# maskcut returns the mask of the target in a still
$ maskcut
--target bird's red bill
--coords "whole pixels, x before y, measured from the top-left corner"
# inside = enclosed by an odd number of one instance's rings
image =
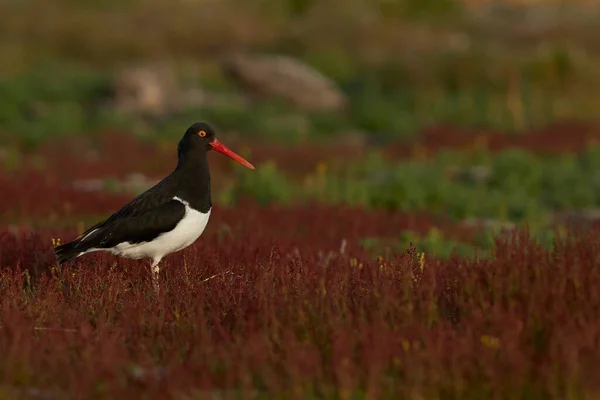
[[[223,154],[227,156],[241,164],[251,169],[256,169],[253,165],[237,154],[229,149],[216,139],[210,143],[214,150]]]

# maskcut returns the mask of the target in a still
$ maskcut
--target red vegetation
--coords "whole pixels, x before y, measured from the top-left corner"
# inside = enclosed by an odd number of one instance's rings
[[[355,253],[360,251],[360,240],[369,237],[376,237],[394,239],[395,244],[400,233],[406,230],[411,230],[424,235],[434,226],[446,233],[448,238],[460,241],[473,240],[476,230],[456,229],[451,223],[437,220],[425,214],[412,214],[377,210],[373,211],[352,208],[348,206],[329,206],[314,204],[304,206],[286,207],[273,206],[263,207],[251,202],[243,202],[237,208],[224,208],[214,206],[210,221],[200,241],[215,240],[229,244],[235,251],[235,246],[242,246],[246,250],[250,244],[272,244],[277,247],[291,249],[295,252],[318,251],[325,260],[330,252],[337,253],[343,246],[347,253]],[[64,243],[82,233],[74,229],[35,229],[22,227],[12,229],[0,234],[9,235],[5,240],[11,241],[9,248],[13,249],[25,246],[35,246],[28,250],[23,247],[23,253],[30,253],[35,258],[24,263],[35,272],[44,271],[53,265],[54,261],[49,239],[40,248],[35,247],[36,240],[26,239],[32,234],[34,239],[39,234],[61,239]],[[9,256],[13,252],[0,252],[0,267],[14,265],[18,260]],[[116,207],[111,210],[101,209],[107,213],[114,211]],[[102,202],[95,206],[104,207]],[[13,236],[17,232],[22,236]],[[87,206],[92,207],[91,201]]]
[[[230,398],[241,392],[244,398],[353,398],[386,399],[592,398],[598,393],[600,350],[599,244],[597,230],[571,237],[548,252],[529,240],[526,232],[498,241],[493,258],[481,261],[458,258],[445,261],[426,255],[423,270],[414,251],[398,254],[387,260],[378,260],[359,246],[359,239],[370,236],[393,237],[407,228],[424,234],[432,226],[440,227],[447,237],[467,242],[474,233],[428,215],[359,210],[341,206],[265,207],[245,202],[233,210],[216,207],[205,234],[191,247],[165,258],[161,272],[161,295],[154,297],[147,263],[94,253],[58,268],[54,263],[51,238],[67,241],[78,235],[77,229],[0,228],[0,362],[0,393],[7,398]],[[0,173],[0,215],[15,220],[108,213],[129,201],[132,196],[77,191],[69,186],[69,179],[123,174],[145,168],[161,177],[175,159],[149,147],[141,150],[125,140],[106,145],[101,158],[81,163],[82,150],[73,149],[70,157],[47,149],[47,171],[26,170],[16,174]],[[554,139],[544,140],[550,150]]]
[[[417,153],[433,154],[442,149],[471,149],[477,147],[482,147],[492,152],[497,152],[510,148],[520,148],[536,154],[558,154],[583,150],[593,140],[600,141],[600,129],[596,126],[590,126],[585,124],[564,122],[555,124],[547,127],[527,132],[523,132],[511,135],[501,132],[496,132],[488,130],[481,130],[477,131],[453,128],[448,126],[434,126],[423,130],[416,141],[412,143],[398,143],[390,145],[385,151],[388,156],[397,157],[405,157]]]
[[[44,158],[46,174],[65,179],[75,179],[105,177],[122,177],[133,172],[139,172],[154,178],[162,177],[174,167],[176,160],[176,141],[167,142],[160,146],[154,143],[143,143],[126,133],[106,132],[95,140],[95,145],[86,139],[69,139],[65,141],[45,144],[34,156]],[[380,148],[385,156],[394,159],[408,157],[417,154],[433,154],[442,149],[470,149],[483,146],[494,152],[511,147],[519,147],[538,154],[557,154],[584,149],[591,140],[600,140],[600,131],[597,127],[574,123],[562,123],[533,131],[511,135],[501,132],[467,130],[444,126],[435,126],[423,130],[415,140],[394,142]],[[228,141],[224,137],[223,142],[256,165],[272,159],[287,172],[301,174],[312,172],[319,163],[342,164],[365,156],[369,148],[343,143],[332,145],[303,144],[299,147],[258,143]],[[211,165],[216,176],[229,173],[233,167],[233,162],[222,155],[211,154]]]
[[[65,180],[105,177],[123,177],[128,174],[136,172],[143,173],[153,177],[163,177],[175,167],[177,158],[177,143],[171,143],[163,148],[158,143],[142,142],[128,133],[107,132],[93,141],[87,137],[64,139],[60,141],[47,143],[28,157],[25,164],[32,157],[43,157],[45,174],[49,176],[60,177]]]
[[[0,216],[16,219],[28,219],[35,217],[53,218],[75,214],[104,213],[110,210],[114,211],[131,200],[131,196],[109,194],[105,192],[86,192],[73,188],[69,182],[35,171],[25,171],[12,173],[0,172]]]
[[[367,398],[542,398],[593,397],[600,381],[600,325],[598,321],[600,275],[597,268],[600,246],[595,233],[560,244],[550,253],[528,241],[525,233],[509,242],[499,242],[494,260],[476,262],[463,259],[440,261],[427,258],[422,272],[414,254],[401,254],[384,264],[371,259],[356,248],[324,258],[320,250],[327,250],[336,243],[325,232],[323,241],[313,232],[303,239],[292,240],[283,230],[280,238],[268,241],[260,228],[255,232],[241,230],[225,236],[211,235],[181,253],[169,257],[163,269],[161,295],[154,299],[146,265],[137,261],[113,259],[102,255],[89,255],[72,266],[65,266],[36,281],[14,268],[30,266],[41,253],[49,253],[50,235],[4,234],[0,237],[0,263],[8,269],[0,273],[2,388],[9,388],[17,399],[33,388],[47,394],[69,393],[76,398],[173,398],[187,394],[200,398],[231,398],[236,390],[245,392],[246,398],[345,398],[362,393]]]

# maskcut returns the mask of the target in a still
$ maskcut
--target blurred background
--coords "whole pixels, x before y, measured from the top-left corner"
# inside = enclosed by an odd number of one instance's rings
[[[313,202],[428,217],[416,228],[399,227],[393,238],[365,238],[363,245],[398,249],[412,240],[428,251],[447,256],[455,250],[467,255],[478,249],[485,253],[493,244],[493,236],[526,224],[542,243],[551,244],[553,237],[570,223],[588,227],[600,217],[600,132],[597,127],[600,98],[600,5],[596,1],[367,0],[3,0],[0,9],[0,222],[8,226],[85,225],[100,214],[105,215],[168,173],[175,166],[175,145],[192,121],[209,121],[223,142],[258,166],[256,171],[245,170],[220,155],[212,155],[214,202],[220,207],[233,207],[242,199],[264,205],[304,206]]]

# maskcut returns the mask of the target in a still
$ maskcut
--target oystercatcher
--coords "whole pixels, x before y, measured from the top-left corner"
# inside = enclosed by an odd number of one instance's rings
[[[210,176],[207,154],[208,150],[215,150],[251,169],[255,169],[253,165],[226,147],[216,138],[213,130],[208,124],[199,122],[189,127],[178,145],[178,163],[173,172],[157,184],[138,196],[105,220],[94,225],[74,240],[54,248],[57,262],[62,264],[90,252],[103,251],[127,258],[135,259],[150,258],[153,283],[158,290],[159,261],[168,254],[181,250],[193,243],[203,232],[208,222],[212,206],[211,199]]]

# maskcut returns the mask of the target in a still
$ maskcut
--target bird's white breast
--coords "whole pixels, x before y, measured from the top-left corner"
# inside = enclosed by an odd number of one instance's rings
[[[163,233],[153,240],[149,242],[134,244],[127,242],[119,244],[109,251],[115,254],[134,259],[147,258],[160,259],[166,255],[183,249],[193,243],[202,234],[206,227],[210,216],[211,210],[209,209],[207,213],[202,213],[190,207],[189,203],[175,196],[174,199],[184,204],[185,208],[185,213],[183,217],[173,230]]]

